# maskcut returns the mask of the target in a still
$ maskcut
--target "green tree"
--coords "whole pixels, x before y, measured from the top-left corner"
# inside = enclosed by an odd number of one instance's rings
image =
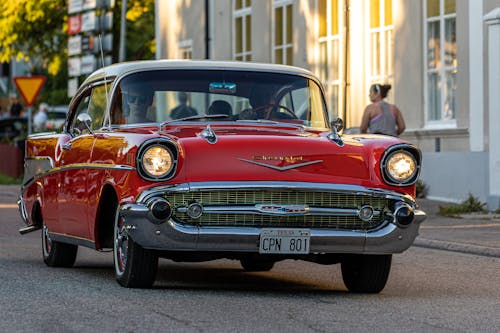
[[[17,60],[23,60],[32,64],[32,72],[37,67],[45,68],[50,75],[56,75],[66,63],[67,55],[67,0],[0,0],[0,62],[9,62],[13,57]]]

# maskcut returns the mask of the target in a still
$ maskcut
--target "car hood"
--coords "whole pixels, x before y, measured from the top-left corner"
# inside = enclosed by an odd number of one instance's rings
[[[228,128],[213,126],[208,129],[204,127],[194,128],[176,128],[163,133],[178,142],[179,150],[179,160],[177,174],[174,181],[179,182],[214,181],[292,181],[349,184],[368,186],[385,186],[380,177],[379,164],[380,157],[391,141],[367,137],[358,137],[344,136],[344,145],[339,145],[328,138],[328,132],[313,132],[295,128],[290,129],[234,127]]]

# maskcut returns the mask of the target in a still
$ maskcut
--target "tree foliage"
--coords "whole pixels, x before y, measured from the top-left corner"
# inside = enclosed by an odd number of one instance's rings
[[[60,71],[62,66],[66,66],[67,50],[67,0],[0,0],[0,61],[8,62],[13,58],[30,62],[33,68],[38,67],[45,68],[49,74],[54,75]]]
[[[127,54],[130,58],[130,60],[154,59],[156,50],[155,35],[154,0],[133,0],[127,12],[127,21],[132,28],[127,37]]]

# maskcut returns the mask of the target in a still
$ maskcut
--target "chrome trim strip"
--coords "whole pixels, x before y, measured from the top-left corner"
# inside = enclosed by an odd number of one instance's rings
[[[49,236],[51,240],[53,240],[71,244],[88,247],[89,248],[95,249],[95,242],[91,240],[84,238],[64,234],[49,232]]]
[[[409,195],[400,193],[390,190],[363,187],[358,185],[335,184],[327,183],[293,182],[255,181],[250,182],[242,181],[229,181],[225,182],[201,182],[185,183],[170,185],[157,186],[144,191],[138,196],[137,201],[139,204],[147,202],[151,197],[164,195],[170,193],[183,193],[195,191],[219,191],[242,190],[302,190],[314,192],[326,192],[349,193],[357,195],[364,195],[395,200],[401,200],[409,204],[414,208],[416,205],[415,200]]]
[[[302,163],[294,164],[282,167],[268,164],[260,162],[250,160],[241,158],[238,158],[239,160],[253,164],[269,168],[280,171],[286,171],[292,169],[310,165],[323,162],[322,160],[311,161]]]
[[[327,208],[309,207],[306,213],[278,213],[264,212],[256,207],[248,206],[203,206],[203,214],[225,214],[246,215],[250,214],[255,215],[263,215],[286,216],[301,216],[305,215],[318,216],[329,216],[333,215],[338,216],[358,216],[360,210],[356,209]],[[180,213],[187,213],[187,207],[179,207],[175,210]],[[380,215],[380,212],[376,212],[375,215]]]
[[[39,179],[52,174],[64,171],[75,169],[101,169],[123,171],[132,171],[137,168],[131,166],[125,165],[121,165],[98,163],[77,163],[64,166],[56,167],[46,171],[41,172],[35,175],[29,179],[25,181],[21,187],[21,192],[23,192],[25,188],[29,187],[31,184]]]

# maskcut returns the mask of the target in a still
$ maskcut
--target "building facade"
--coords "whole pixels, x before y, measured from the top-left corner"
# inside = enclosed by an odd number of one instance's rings
[[[387,99],[399,106],[404,116],[407,129],[402,137],[415,143],[423,150],[424,156],[421,178],[428,187],[428,196],[435,199],[460,202],[471,194],[488,204],[489,209],[500,208],[500,140],[490,122],[500,111],[497,99],[490,97],[492,88],[495,96],[500,94],[499,74],[495,72],[500,39],[495,38],[499,24],[500,0],[212,0],[198,1],[174,0],[156,0],[156,35],[158,59],[208,59],[265,62],[293,65],[309,69],[321,79],[324,85],[331,119],[342,117],[348,128],[358,128],[365,107],[369,104],[368,90],[372,83],[388,83],[393,86]]]

